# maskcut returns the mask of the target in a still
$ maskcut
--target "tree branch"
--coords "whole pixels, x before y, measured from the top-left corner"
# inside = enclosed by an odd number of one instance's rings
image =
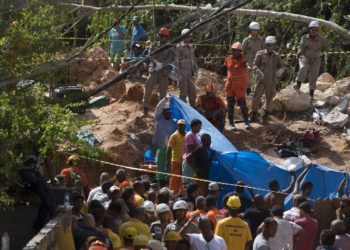
[[[285,19],[292,20],[297,22],[301,22],[308,23],[313,20],[319,21],[322,25],[341,34],[346,39],[350,40],[350,31],[340,26],[335,23],[325,20],[308,16],[297,14],[290,13],[286,12],[279,12],[268,10],[242,9],[237,9],[229,13],[233,16],[249,16],[264,17],[272,19]],[[154,6],[155,10],[180,11],[187,12],[191,12],[195,11],[201,13],[209,13],[217,10],[217,7],[205,6],[190,6],[170,4],[157,4]],[[66,3],[62,3],[63,5],[70,6],[78,7],[78,5],[82,9],[97,11],[124,11],[131,7],[129,6],[125,6],[117,5],[110,7],[99,7],[84,5]],[[153,9],[153,5],[142,5],[138,6],[135,6],[134,10],[148,10]]]

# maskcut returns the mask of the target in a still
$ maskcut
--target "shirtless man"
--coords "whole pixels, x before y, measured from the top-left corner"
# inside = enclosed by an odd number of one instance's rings
[[[290,175],[291,173],[291,181],[289,186],[285,189],[281,191],[280,190],[279,182],[275,179],[270,181],[269,184],[269,188],[271,191],[267,194],[265,195],[264,200],[268,209],[272,209],[273,206],[278,206],[283,207],[284,205],[284,199],[293,191],[296,180],[295,172],[291,170]]]

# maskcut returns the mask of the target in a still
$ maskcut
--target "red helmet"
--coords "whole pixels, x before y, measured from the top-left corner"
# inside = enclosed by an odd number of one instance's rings
[[[169,36],[169,31],[167,27],[162,27],[159,31],[159,35],[168,36]]]

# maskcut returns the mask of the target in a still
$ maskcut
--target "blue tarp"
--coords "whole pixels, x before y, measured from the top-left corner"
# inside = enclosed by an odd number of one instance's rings
[[[235,183],[238,181],[242,181],[246,184],[255,188],[268,190],[268,182],[273,179],[277,179],[280,184],[280,188],[284,189],[289,186],[291,177],[288,171],[263,158],[259,153],[251,151],[238,151],[224,135],[220,132],[208,121],[200,114],[186,103],[173,95],[162,100],[157,107],[156,113],[158,114],[168,100],[173,114],[173,118],[178,119],[185,119],[188,124],[193,119],[198,119],[202,121],[202,127],[201,134],[206,133],[210,134],[212,138],[212,148],[218,151],[218,157],[219,163],[211,167],[209,180],[227,183]],[[314,185],[313,191],[310,197],[311,199],[324,198],[332,198],[337,196],[337,189],[344,176],[344,173],[314,164],[303,180],[310,180]],[[223,190],[221,195],[233,190],[234,186],[222,185]],[[254,190],[255,193],[266,194],[268,191]],[[286,200],[286,206],[290,207],[290,196]],[[298,169],[297,175],[304,170]],[[349,190],[349,184],[346,189]],[[349,178],[349,173],[346,177]]]

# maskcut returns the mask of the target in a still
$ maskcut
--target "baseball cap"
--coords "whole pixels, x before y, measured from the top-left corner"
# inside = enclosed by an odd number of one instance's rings
[[[177,124],[179,125],[183,124],[181,125],[186,125],[186,121],[183,119],[181,119],[177,121]]]
[[[164,237],[164,240],[167,241],[179,241],[181,238],[180,234],[178,232],[174,231],[170,231],[166,233]]]
[[[228,200],[226,204],[229,208],[239,208],[241,207],[241,203],[239,197],[237,196],[231,196]]]
[[[115,191],[120,191],[119,187],[114,185],[112,186],[111,186],[109,190],[111,194],[112,193]]]
[[[129,239],[134,239],[138,233],[136,229],[133,227],[129,227],[125,228],[125,229],[122,234],[124,238]]]
[[[216,182],[211,182],[210,184],[209,182],[208,189],[208,190],[215,191],[219,191],[220,189],[219,184]]]
[[[146,212],[152,212],[154,213],[156,209],[155,204],[151,201],[148,200],[144,201],[143,205],[141,206],[145,208]]]
[[[169,212],[170,211],[170,207],[166,204],[164,203],[160,203],[162,204],[158,204],[156,208],[156,212],[159,213]]]
[[[184,209],[184,210],[188,210],[188,205],[185,201],[181,200],[179,200],[175,202],[173,206],[173,210]]]

